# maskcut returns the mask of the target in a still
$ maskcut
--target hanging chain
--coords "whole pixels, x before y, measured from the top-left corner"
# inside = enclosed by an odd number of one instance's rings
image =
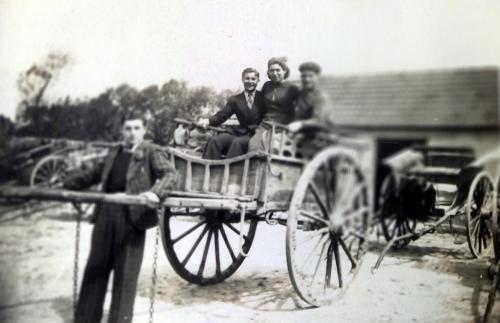
[[[153,259],[152,278],[151,284],[152,283],[150,294],[150,300],[149,298],[150,303],[149,310],[149,323],[153,323],[154,310],[155,296],[156,289],[157,271],[157,263],[159,246],[160,232],[160,227],[158,224],[156,230],[155,243]],[[157,214],[159,221],[163,213],[163,208],[161,205],[157,207]]]
[[[73,311],[76,318],[76,313],[78,297],[78,281],[79,263],[80,243],[80,239],[81,225],[82,215],[84,211],[82,210],[81,205],[78,205],[77,210],[78,208],[76,225],[75,242],[74,258],[73,269]]]

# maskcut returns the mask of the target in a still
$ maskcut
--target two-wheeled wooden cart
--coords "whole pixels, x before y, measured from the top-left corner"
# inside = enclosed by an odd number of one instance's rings
[[[189,282],[204,285],[222,282],[236,272],[250,250],[255,234],[258,222],[286,225],[286,253],[289,276],[298,295],[306,302],[315,306],[327,304],[341,296],[350,285],[359,270],[365,254],[372,214],[374,155],[374,145],[371,139],[339,135],[326,130],[307,131],[293,137],[283,125],[266,123],[268,148],[267,152],[252,152],[232,159],[216,160],[204,160],[197,153],[181,147],[167,147],[166,149],[182,180],[163,202],[164,212],[160,220],[161,233],[165,252],[176,273]],[[117,203],[130,205],[147,203],[143,198],[136,196],[116,196],[100,193],[88,193],[53,190],[11,188],[0,189],[0,197],[18,197],[41,199],[54,199],[76,202]]]

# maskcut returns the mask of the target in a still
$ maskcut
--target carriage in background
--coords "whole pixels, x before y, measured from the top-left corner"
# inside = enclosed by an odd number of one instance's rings
[[[72,172],[78,169],[92,167],[103,159],[107,152],[107,150],[112,144],[105,142],[88,142],[64,139],[34,138],[15,138],[10,153],[0,158],[0,169],[2,169],[3,175],[16,175],[16,180],[23,185],[53,187],[60,185],[62,179],[67,173]]]
[[[400,248],[426,234],[435,232],[438,226],[448,221],[453,232],[452,219],[461,218],[465,223],[465,232],[471,254],[475,257],[491,256],[493,236],[493,213],[497,206],[494,196],[494,183],[491,177],[484,169],[484,163],[474,155],[473,150],[467,147],[413,147],[399,152],[383,160],[382,164],[389,168],[389,172],[382,183],[378,197],[377,217],[381,224],[382,231],[388,243],[382,252],[374,268],[378,268],[389,248]],[[435,222],[428,222],[430,216],[440,216]],[[417,229],[418,220],[426,222],[421,228]]]

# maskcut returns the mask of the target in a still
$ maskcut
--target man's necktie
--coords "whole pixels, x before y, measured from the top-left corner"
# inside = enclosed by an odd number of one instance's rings
[[[250,94],[249,92],[248,97],[248,107],[251,109],[253,105],[254,99],[253,94]]]

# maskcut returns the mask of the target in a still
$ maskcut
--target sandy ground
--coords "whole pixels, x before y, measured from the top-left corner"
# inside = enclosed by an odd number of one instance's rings
[[[308,308],[295,295],[287,274],[285,254],[285,227],[260,224],[250,255],[236,274],[225,282],[216,286],[202,287],[186,283],[174,273],[161,249],[159,260],[159,279],[154,316],[155,322],[401,322],[477,322],[483,313],[490,281],[486,276],[487,262],[471,259],[466,243],[457,246],[449,234],[436,234],[425,237],[406,248],[388,256],[375,276],[369,272],[381,247],[375,243],[366,257],[359,275],[343,298],[331,306],[320,308]],[[72,322],[72,281],[75,223],[71,207],[54,208],[26,216],[21,212],[0,213],[0,322]],[[151,282],[155,230],[150,230],[137,294],[134,322],[148,322],[148,298]],[[89,249],[91,226],[85,222],[82,226],[80,277]],[[494,310],[493,322],[500,321],[500,300]]]

